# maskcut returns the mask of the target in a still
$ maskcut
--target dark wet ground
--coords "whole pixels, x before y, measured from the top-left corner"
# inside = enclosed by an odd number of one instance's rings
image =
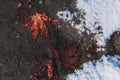
[[[107,42],[108,44],[106,50],[107,51],[101,52],[103,51],[97,52],[96,51],[97,46],[96,44],[96,40],[90,39],[95,37],[93,33],[89,34],[88,34],[85,32],[81,35],[78,34],[76,29],[65,22],[61,20],[60,21],[60,28],[53,26],[48,23],[47,24],[47,25],[49,29],[49,33],[50,33],[52,38],[51,40],[47,40],[44,36],[39,36],[35,44],[34,42],[33,42],[30,34],[29,29],[25,29],[21,27],[22,18],[16,18],[15,12],[17,8],[18,2],[17,0],[0,0],[0,80],[30,80],[29,76],[30,76],[31,69],[35,66],[35,62],[31,60],[33,56],[39,56],[42,54],[47,53],[51,53],[51,52],[50,48],[53,46],[57,48],[62,40],[61,38],[69,39],[67,40],[69,41],[65,43],[70,44],[75,42],[78,41],[80,42],[80,45],[78,53],[82,54],[79,62],[77,65],[80,65],[89,60],[98,59],[104,54],[105,55],[109,54],[113,55],[115,54],[119,54],[120,48],[120,34],[119,32],[115,33],[111,36],[111,39]],[[41,13],[42,12],[45,12],[50,16],[55,18],[58,19],[56,15],[57,11],[59,10],[63,10],[67,9],[71,11],[71,13],[75,11],[77,12],[79,10],[75,9],[75,1],[73,0],[44,0],[39,9]],[[76,17],[76,22],[80,22],[77,19]],[[61,72],[60,75],[61,75],[65,74]],[[64,72],[64,68],[63,70],[59,70]],[[65,26],[70,26],[69,28]]]

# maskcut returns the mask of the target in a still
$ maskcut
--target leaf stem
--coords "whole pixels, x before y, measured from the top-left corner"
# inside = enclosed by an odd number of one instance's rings
[[[38,12],[37,8],[34,3],[33,0],[31,0],[31,4],[33,7],[36,13],[37,12]]]

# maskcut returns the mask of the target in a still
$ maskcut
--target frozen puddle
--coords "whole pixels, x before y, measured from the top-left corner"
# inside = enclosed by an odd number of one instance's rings
[[[97,25],[102,26],[102,30],[103,34],[98,34],[96,35],[97,43],[100,46],[105,46],[106,44],[105,45],[105,40],[110,38],[110,35],[115,31],[120,29],[120,0],[77,0],[77,8],[84,10],[86,13],[85,17],[86,27],[90,29],[92,32],[96,32],[97,34],[96,29],[99,26]],[[57,14],[57,16],[61,19],[68,21],[68,20],[72,20],[72,19],[75,14],[69,14],[71,13],[67,10],[63,11],[59,11]],[[75,26],[75,28],[79,29],[80,30],[84,29],[83,28],[82,24],[83,26],[82,22],[81,24]]]
[[[84,63],[83,65],[83,69],[77,70],[72,74],[69,74],[67,80],[120,80],[120,56],[116,56],[110,57],[112,56],[106,56],[108,57],[103,56],[101,59],[95,62],[96,61],[91,61],[87,63]]]

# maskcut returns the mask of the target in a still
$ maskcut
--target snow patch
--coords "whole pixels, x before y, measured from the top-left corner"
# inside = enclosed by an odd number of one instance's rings
[[[63,11],[58,11],[57,16],[61,19],[63,19],[65,21],[69,21],[73,19],[73,14],[69,13],[71,12],[67,10]]]
[[[84,22],[86,23],[86,27],[92,31],[93,33],[97,33],[96,37],[97,41],[97,43],[99,46],[103,46],[103,47],[107,44],[105,43],[107,38],[108,39],[109,39],[111,34],[115,31],[118,30],[120,30],[120,0],[77,0],[77,4],[76,4],[78,9],[82,10],[86,13],[85,18],[85,20],[81,21],[81,24],[75,26],[75,28],[76,28],[81,31],[84,30],[83,27]],[[63,21],[67,21],[72,20],[73,16],[77,16],[75,15],[70,13],[70,11],[66,10],[64,11],[58,11],[57,15],[59,18],[65,20]],[[99,26],[101,26],[102,30],[100,31],[104,32],[102,34],[98,34],[97,30],[95,29]],[[80,20],[82,20],[81,18]]]
[[[90,61],[86,63],[83,64],[83,69],[76,70],[75,73],[71,74],[69,74],[67,80],[120,80],[120,56],[116,56],[118,55],[111,57],[113,56],[110,56],[105,57],[104,55],[100,60],[99,60],[95,62],[96,61]]]
[[[86,17],[85,15],[86,21],[85,20],[86,24],[86,27],[92,30],[93,32],[95,28],[94,24],[95,26],[95,22],[96,23],[101,26],[102,26],[103,32],[103,34],[99,35],[99,33],[96,37],[98,42],[98,45],[103,46],[105,45],[105,40],[110,38],[110,35],[115,31],[120,29],[120,0],[77,0],[77,8],[82,9],[86,12]],[[80,29],[82,27],[79,25],[75,26]]]

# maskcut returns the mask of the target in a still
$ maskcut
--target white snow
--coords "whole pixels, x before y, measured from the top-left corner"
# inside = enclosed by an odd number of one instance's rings
[[[96,32],[96,27],[98,27],[98,25],[103,27],[102,28],[103,30],[102,29],[103,34],[98,34],[97,33],[96,38],[98,42],[97,44],[100,46],[105,46],[106,44],[105,45],[105,40],[110,38],[110,35],[115,31],[120,29],[120,0],[77,0],[77,8],[84,10],[86,13],[85,19],[86,25],[86,27],[90,29],[92,32]],[[73,17],[72,16],[74,15],[70,14],[71,13],[67,10],[65,11],[59,11],[58,14],[63,14],[61,13],[65,14],[62,16],[58,15],[59,17],[59,18],[68,20],[72,20]],[[80,25],[76,25],[75,27],[80,30],[83,30],[83,26],[82,25],[84,24],[78,24]],[[67,12],[69,16],[68,18],[64,15],[66,15],[66,11]]]
[[[120,28],[120,0],[77,0],[77,6],[79,9],[83,9],[86,13],[86,17],[85,15],[86,21],[86,27],[92,29],[90,30],[94,31],[94,28],[95,22],[99,23],[99,25],[101,25],[103,29],[103,35],[98,35],[96,36],[98,41],[98,44],[101,45],[105,45],[105,39],[110,38],[110,36],[112,33]],[[82,26],[78,26],[79,28]]]
[[[21,7],[22,4],[20,3],[19,2],[18,7]]]
[[[69,74],[67,80],[120,80],[120,56],[116,56],[118,55],[111,57],[112,56],[108,56],[106,57],[104,56],[99,60],[95,62],[96,61],[90,61],[86,63],[83,64],[83,69],[76,70],[75,73],[71,74]]]
[[[58,11],[57,16],[59,16],[59,18],[65,20],[63,21],[68,21],[72,20],[73,16],[74,15],[69,12],[71,11],[66,10],[64,11]]]

